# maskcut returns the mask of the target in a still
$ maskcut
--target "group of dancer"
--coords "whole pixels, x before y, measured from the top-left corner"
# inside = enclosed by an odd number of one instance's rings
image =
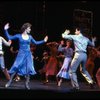
[[[75,31],[75,35],[71,35],[69,30],[66,29],[64,33],[62,33],[62,38],[66,40],[67,40],[65,46],[62,45],[64,45],[64,41],[62,40],[58,46],[58,43],[54,42],[47,43],[46,46],[48,46],[51,52],[50,54],[51,56],[49,57],[47,52],[44,53],[45,58],[44,56],[43,60],[47,61],[45,63],[44,72],[45,70],[46,83],[48,83],[48,76],[56,74],[57,81],[57,85],[60,86],[63,78],[72,80],[71,81],[71,85],[72,83],[73,90],[79,90],[80,88],[77,78],[77,76],[76,72],[79,66],[80,66],[80,70],[82,74],[90,85],[92,87],[94,86],[94,82],[91,76],[87,70],[86,71],[87,53],[87,48],[89,44],[94,50],[95,44],[95,40],[93,37],[91,42],[87,37],[86,37],[83,35],[80,28],[76,28]],[[45,37],[44,40],[39,41],[35,41],[35,39],[31,36],[30,31],[31,33],[31,26],[33,26],[29,23],[26,23],[22,25],[21,30],[21,34],[19,33],[15,35],[10,35],[8,31],[9,27],[9,23],[7,23],[4,27],[4,31],[6,36],[8,40],[8,43],[4,38],[0,37],[0,59],[1,67],[6,76],[8,80],[8,81],[5,85],[6,89],[7,88],[10,86],[15,75],[23,76],[26,78],[25,85],[26,89],[30,89],[29,83],[30,81],[30,76],[33,75],[37,74],[35,70],[34,65],[32,53],[30,47],[31,43],[36,45],[46,43],[48,40],[48,36]],[[5,68],[3,55],[2,48],[2,43],[7,44],[5,45],[10,46],[13,40],[15,40],[17,39],[19,43],[19,49],[15,60],[12,66],[8,72],[6,68]],[[65,56],[61,56],[62,57],[64,58],[63,63],[63,65],[62,63],[58,73],[56,69],[52,70],[58,64],[57,60],[57,56],[58,52],[62,52],[64,55]],[[74,45],[74,49],[71,47],[72,43],[72,41]],[[41,70],[40,72],[42,72]],[[60,57],[60,54],[59,56]]]
[[[45,70],[46,81],[44,82],[48,83],[48,77],[49,75],[53,75],[55,74],[51,72],[55,72],[55,69],[57,69],[57,58],[60,57],[60,58],[63,57],[63,56],[59,55],[57,57],[57,51],[63,52],[64,55],[64,59],[63,64],[61,64],[61,68],[57,73],[57,70],[56,70],[57,85],[60,86],[62,82],[63,77],[65,79],[71,79],[72,87],[73,85],[73,90],[79,90],[80,88],[77,80],[77,76],[76,72],[79,66],[80,66],[80,71],[85,78],[89,84],[91,88],[94,88],[94,84],[95,82],[93,78],[93,70],[94,66],[92,63],[94,62],[90,60],[93,56],[95,52],[95,56],[96,54],[96,53],[100,51],[98,51],[94,48],[96,39],[95,37],[93,38],[92,36],[92,41],[89,40],[89,39],[82,35],[81,30],[78,28],[76,28],[75,33],[75,35],[68,35],[70,32],[70,30],[66,30],[62,35],[62,37],[67,39],[65,46],[63,48],[64,42],[63,40],[62,40],[59,45],[57,49],[57,44],[58,43],[54,42],[47,43],[47,47],[49,45],[50,50],[53,52],[55,49],[56,53],[54,52],[53,56],[49,57],[49,60],[48,57],[48,53],[44,53],[46,54],[46,56],[42,58],[45,58],[46,64],[45,62],[45,66],[43,69],[44,70],[45,67]],[[91,53],[93,53],[91,58],[89,53],[87,57],[87,49],[88,45],[90,49],[91,47],[91,52],[89,51]],[[76,50],[73,50],[72,45],[71,47],[73,41],[75,47],[73,48]],[[93,65],[93,69],[92,66],[92,64]],[[95,57],[94,58],[95,60]],[[59,60],[58,61],[59,63]]]

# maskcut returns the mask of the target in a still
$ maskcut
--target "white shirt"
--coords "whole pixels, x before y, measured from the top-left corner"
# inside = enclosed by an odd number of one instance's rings
[[[9,42],[7,42],[4,38],[0,36],[0,54],[4,54],[3,49],[2,51],[2,46],[3,44],[7,46],[10,46]]]
[[[94,46],[94,43],[92,42],[86,37],[81,34],[77,35],[72,35],[62,34],[62,37],[66,39],[72,39],[74,43],[75,47],[75,51],[79,51],[86,52],[87,46],[87,45]]]

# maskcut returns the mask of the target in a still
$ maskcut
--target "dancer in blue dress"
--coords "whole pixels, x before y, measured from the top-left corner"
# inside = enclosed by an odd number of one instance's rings
[[[13,36],[9,35],[8,31],[9,27],[9,23],[7,23],[4,27],[5,33],[8,39],[9,40],[13,40],[18,39],[19,43],[19,48],[17,56],[14,63],[9,71],[10,75],[11,73],[11,78],[7,83],[5,86],[6,88],[10,86],[13,78],[15,75],[16,74],[20,75],[25,76],[26,80],[25,85],[26,89],[30,89],[29,84],[30,75],[35,75],[36,73],[35,69],[34,68],[34,63],[32,58],[32,54],[30,49],[30,45],[31,43],[36,44],[41,44],[47,42],[48,38],[48,36],[45,37],[44,40],[39,41],[35,41],[31,35],[29,34],[31,30],[31,25],[32,24],[28,23],[23,24],[21,28],[22,34],[17,34]]]

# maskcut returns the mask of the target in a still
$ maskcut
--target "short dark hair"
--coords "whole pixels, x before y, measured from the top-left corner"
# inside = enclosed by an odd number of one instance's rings
[[[82,32],[82,28],[78,27],[74,28],[76,29],[81,32]]]
[[[72,40],[69,39],[68,38],[66,42],[70,42],[72,45]]]
[[[26,30],[24,29],[28,29],[26,28],[33,26],[29,23],[24,23],[21,28],[21,32],[24,32]]]

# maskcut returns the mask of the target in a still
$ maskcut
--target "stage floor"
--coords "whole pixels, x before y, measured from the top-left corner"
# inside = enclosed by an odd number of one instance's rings
[[[80,96],[82,98],[92,98],[92,99],[96,97],[98,98],[98,92],[100,96],[100,89],[97,85],[97,83],[94,88],[95,89],[91,89],[87,82],[79,82],[80,87],[80,91],[71,91],[72,87],[70,81],[63,81],[63,82],[60,87],[58,87],[55,81],[51,81],[47,84],[43,84],[43,81],[39,80],[31,80],[30,83],[30,88],[31,88],[30,90],[26,90],[25,87],[25,81],[24,79],[18,82],[13,81],[13,82],[9,88],[5,88],[5,84],[7,83],[7,80],[0,80],[0,94],[2,98],[34,98],[32,97],[37,98],[47,98],[45,97],[50,98],[54,98],[52,97],[60,99],[63,98],[78,98],[79,100]]]

